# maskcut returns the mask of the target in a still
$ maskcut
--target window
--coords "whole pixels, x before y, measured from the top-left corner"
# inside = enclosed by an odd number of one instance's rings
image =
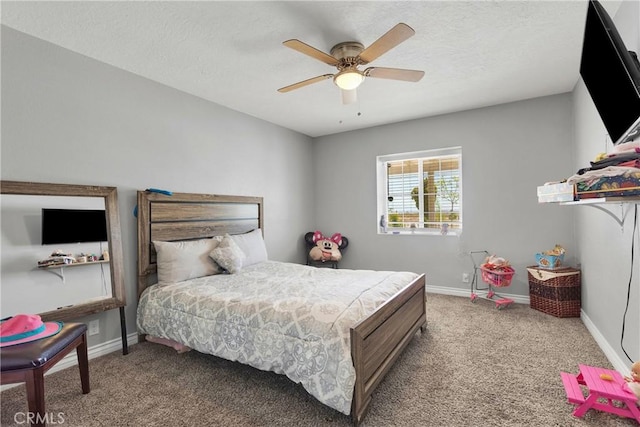
[[[378,227],[379,233],[404,234],[442,234],[459,235],[462,230],[462,179],[461,170],[462,152],[460,147],[417,152],[377,156]]]

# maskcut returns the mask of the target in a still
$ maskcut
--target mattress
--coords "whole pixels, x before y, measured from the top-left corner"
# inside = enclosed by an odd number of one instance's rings
[[[259,369],[283,374],[303,387],[321,402],[345,414],[350,413],[355,377],[350,345],[350,328],[415,279],[419,274],[408,272],[399,272],[316,268],[297,264],[267,261],[249,266],[234,274],[221,274],[175,283],[154,285],[146,289],[139,301],[137,321],[138,332],[177,341],[198,351],[249,365]]]

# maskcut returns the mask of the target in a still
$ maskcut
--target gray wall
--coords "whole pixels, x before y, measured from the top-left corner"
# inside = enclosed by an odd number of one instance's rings
[[[620,345],[623,317],[629,291],[629,306],[626,318],[626,328],[624,338],[624,348],[632,359],[640,360],[640,273],[637,258],[632,268],[631,255],[632,240],[636,242],[636,259],[639,248],[638,235],[633,234],[634,204],[613,204],[605,207],[619,218],[626,214],[626,219],[622,228],[612,217],[601,211],[584,205],[567,208],[574,211],[577,247],[582,267],[582,307],[592,323],[601,346],[613,354],[627,366],[631,366]],[[573,93],[573,109],[575,117],[575,170],[587,166],[599,152],[611,152],[612,144],[583,82],[580,80]],[[624,1],[613,19],[628,49],[638,52],[640,48],[640,3]],[[629,276],[633,268],[634,277],[629,287]]]
[[[310,138],[197,98],[2,26],[2,119],[1,176],[3,180],[11,180],[115,186],[118,190],[122,230],[127,300],[128,332],[135,332],[136,286],[136,225],[133,213],[137,190],[152,187],[175,191],[262,196],[265,202],[265,241],[271,259],[300,262],[303,258],[302,232],[313,227],[313,212],[312,176],[307,171],[312,168],[312,143]],[[90,317],[101,319],[101,335],[90,339],[89,345],[117,338],[119,334],[118,310]]]
[[[484,250],[510,259],[517,271],[511,286],[504,292],[519,295],[529,295],[526,266],[535,264],[535,253],[561,243],[568,251],[567,262],[574,262],[576,250],[574,245],[571,210],[537,202],[536,187],[548,181],[559,180],[572,174],[571,147],[572,130],[571,97],[565,94],[389,125],[319,138],[314,141],[314,161],[316,165],[331,165],[331,168],[316,168],[316,193],[317,227],[325,233],[341,232],[351,240],[343,259],[343,266],[355,268],[398,269],[424,272],[427,276],[427,287],[453,288],[461,294],[469,295],[469,285],[461,282],[462,273],[474,271],[469,251]],[[378,155],[448,147],[462,146],[463,202],[463,232],[461,236],[377,235],[375,162]]]

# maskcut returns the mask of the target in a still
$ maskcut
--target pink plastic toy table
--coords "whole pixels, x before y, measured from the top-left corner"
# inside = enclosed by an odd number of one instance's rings
[[[628,387],[623,377],[616,371],[579,364],[579,372],[578,376],[561,371],[561,376],[569,402],[578,405],[572,415],[582,417],[590,408],[634,419],[640,424],[640,410],[637,405],[638,399]],[[581,385],[586,387],[588,392],[586,398],[583,394]],[[620,402],[621,405],[614,405],[613,401]]]

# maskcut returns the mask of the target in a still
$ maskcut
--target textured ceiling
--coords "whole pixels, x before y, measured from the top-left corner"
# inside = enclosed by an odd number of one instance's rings
[[[3,1],[0,6],[2,24],[114,66],[230,108],[313,137],[389,123],[571,91],[577,81],[587,1],[531,1],[383,1],[367,2],[331,1],[257,1],[142,2],[134,1],[15,2]],[[295,38],[326,52],[339,42],[354,40],[367,46],[399,22],[404,22],[417,31],[415,35],[374,61],[369,65],[424,70],[426,76],[418,83],[369,78],[358,88],[358,102],[350,105],[342,105],[339,89],[329,79],[288,93],[277,93],[278,88],[319,75],[336,72],[335,68],[283,46],[282,41]],[[612,16],[619,5],[619,1],[602,2]]]

